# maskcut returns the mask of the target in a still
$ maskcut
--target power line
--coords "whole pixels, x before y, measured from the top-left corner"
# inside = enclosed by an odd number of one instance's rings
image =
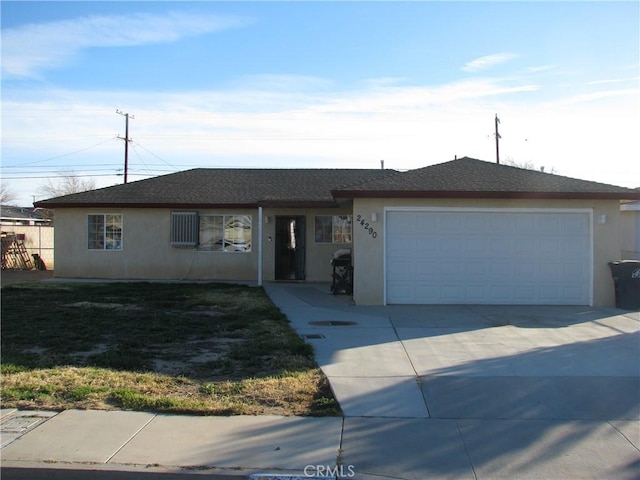
[[[0,168],[5,169],[19,168],[20,169],[27,169],[34,168],[32,169],[51,168],[67,168],[70,166],[67,164],[57,164],[55,165],[40,166],[24,165],[1,165]],[[111,163],[103,163],[101,164],[74,164],[74,167],[78,168],[81,167],[102,167],[106,166],[111,167],[115,165]]]
[[[138,142],[134,141],[135,144],[140,147],[148,153],[150,154],[161,161],[165,164],[177,170],[178,168],[157,155],[146,148]]]
[[[92,149],[118,138],[119,137],[115,136],[108,139],[98,143],[81,149],[57,156],[25,163],[24,164],[16,165],[16,167],[29,166],[37,163],[41,163],[52,160],[63,158]]]
[[[121,176],[121,173],[114,173],[112,174],[90,174],[84,175],[80,174],[68,175],[58,175],[58,178],[85,177],[102,177]],[[29,179],[49,179],[52,177],[49,175],[47,176],[41,176],[5,177],[6,180]],[[137,175],[148,176],[145,174],[135,174]]]

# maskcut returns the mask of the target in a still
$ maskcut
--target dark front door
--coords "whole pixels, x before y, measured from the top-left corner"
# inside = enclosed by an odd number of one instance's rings
[[[276,216],[275,255],[275,280],[305,280],[305,216]]]

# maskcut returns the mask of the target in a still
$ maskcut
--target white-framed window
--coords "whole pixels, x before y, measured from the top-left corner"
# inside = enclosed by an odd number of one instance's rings
[[[122,214],[90,214],[88,217],[87,229],[88,235],[87,245],[89,250],[122,250],[123,228],[123,218]]]
[[[352,242],[352,215],[336,215],[332,216],[315,216],[315,239],[316,243],[338,243],[340,244]]]
[[[198,246],[199,250],[230,252],[251,252],[252,226],[252,219],[250,215],[199,215],[199,241]]]

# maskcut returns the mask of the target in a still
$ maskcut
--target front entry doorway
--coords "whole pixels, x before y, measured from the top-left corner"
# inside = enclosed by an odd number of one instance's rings
[[[275,280],[305,280],[305,216],[276,216],[275,249]]]

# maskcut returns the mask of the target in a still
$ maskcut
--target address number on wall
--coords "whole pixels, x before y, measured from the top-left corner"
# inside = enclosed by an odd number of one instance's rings
[[[361,215],[357,215],[356,220],[356,222],[360,224],[364,229],[366,231],[371,235],[373,239],[377,238],[377,232],[373,229],[375,228],[371,227],[369,223],[365,221],[363,217]]]

